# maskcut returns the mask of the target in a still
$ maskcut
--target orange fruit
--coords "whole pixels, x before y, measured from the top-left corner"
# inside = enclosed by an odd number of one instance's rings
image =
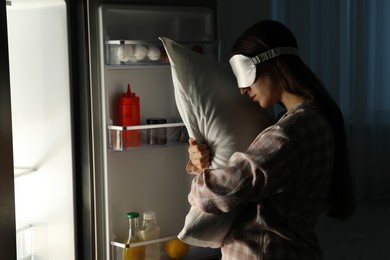
[[[164,248],[165,252],[169,258],[174,259],[180,259],[186,255],[189,249],[189,245],[183,242],[179,239],[173,239],[168,241],[167,241]]]

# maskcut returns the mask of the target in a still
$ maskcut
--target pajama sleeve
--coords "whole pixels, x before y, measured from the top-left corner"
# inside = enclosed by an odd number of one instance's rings
[[[226,167],[222,169],[207,169],[196,176],[193,180],[189,197],[189,201],[191,205],[196,206],[207,212],[217,214],[230,211],[239,204],[243,202],[247,203],[259,200],[263,197],[291,188],[295,184],[292,180],[292,173],[296,169],[299,162],[297,159],[298,153],[291,139],[281,127],[275,126],[268,129],[260,135],[252,144],[245,153],[237,152],[232,155],[228,162]]]

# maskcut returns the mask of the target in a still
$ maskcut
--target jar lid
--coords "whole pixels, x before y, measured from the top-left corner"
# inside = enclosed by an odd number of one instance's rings
[[[146,123],[149,124],[163,124],[167,123],[167,119],[165,118],[148,118],[147,120],[146,118]]]
[[[143,219],[146,220],[152,220],[156,219],[156,213],[152,211],[147,211],[149,212],[144,212],[143,215]]]
[[[137,212],[128,212],[126,215],[126,216],[128,219],[137,218],[139,217],[139,213]]]

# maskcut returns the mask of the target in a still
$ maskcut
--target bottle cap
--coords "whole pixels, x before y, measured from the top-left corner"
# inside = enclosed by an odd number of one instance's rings
[[[156,213],[152,211],[148,211],[150,212],[144,212],[143,215],[144,220],[152,220],[156,219]]]
[[[128,212],[126,215],[126,216],[128,219],[137,218],[139,217],[139,213],[137,212]]]

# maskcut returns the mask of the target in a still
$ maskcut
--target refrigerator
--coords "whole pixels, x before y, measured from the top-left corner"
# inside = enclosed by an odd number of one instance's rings
[[[216,3],[208,1],[200,2],[153,2],[149,4],[142,1],[136,3],[124,2],[115,3],[107,2],[97,2],[92,8],[95,16],[91,21],[91,41],[97,45],[90,50],[92,59],[91,68],[95,74],[91,78],[92,107],[94,144],[100,143],[96,146],[94,159],[96,163],[95,181],[96,197],[96,216],[98,236],[98,243],[105,246],[98,249],[97,253],[111,259],[120,259],[123,251],[123,242],[128,236],[128,223],[125,212],[134,211],[138,212],[155,211],[161,230],[159,243],[162,250],[165,241],[175,238],[183,226],[185,217],[189,209],[187,198],[192,178],[186,173],[185,168],[188,161],[188,140],[175,101],[170,65],[161,42],[157,38],[161,36],[175,40],[190,50],[196,51],[200,49],[202,54],[218,60],[220,44],[216,37]],[[139,99],[140,117],[140,126],[119,125],[118,101],[129,85]],[[218,251],[198,248],[191,248],[187,259],[211,259],[218,256]],[[162,141],[152,139],[160,134],[164,135]],[[162,123],[157,124],[158,120],[149,124],[152,119],[163,119]],[[134,143],[126,138],[139,140]]]
[[[0,159],[5,167],[1,172],[11,195],[4,203],[10,213],[5,215],[6,223],[17,231],[12,233],[17,243],[10,243],[10,248],[5,255],[15,259],[121,259],[128,233],[127,212],[136,211],[141,213],[154,210],[161,230],[160,237],[154,244],[159,244],[162,253],[161,259],[168,259],[164,254],[164,244],[180,232],[189,208],[187,198],[192,178],[184,171],[188,159],[186,130],[176,106],[170,66],[158,37],[167,37],[190,49],[219,60],[221,43],[217,40],[217,1],[210,0],[194,1],[100,1],[90,0],[70,1],[58,0],[34,1],[10,0],[1,10],[6,16],[7,29],[2,42],[10,60],[2,59],[1,98],[2,122],[9,126],[0,130],[7,149],[14,156]],[[129,85],[139,99],[140,125],[119,125],[118,102]],[[191,247],[185,259],[220,259],[219,250]],[[136,145],[127,143],[126,135],[137,138]],[[158,142],[152,138],[162,134],[164,138]],[[157,118],[165,121],[151,121]]]

